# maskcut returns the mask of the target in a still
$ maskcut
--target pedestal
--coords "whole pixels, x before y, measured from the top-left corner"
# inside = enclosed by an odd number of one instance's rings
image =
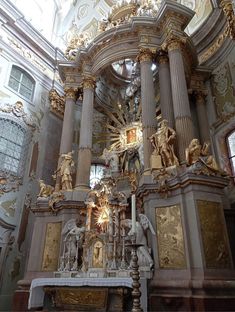
[[[228,179],[220,176],[212,176],[196,175],[189,172],[187,168],[179,168],[177,173],[167,181],[169,191],[167,198],[163,198],[158,192],[151,176],[142,176],[137,196],[142,197],[145,213],[155,227],[156,236],[151,236],[149,244],[152,248],[155,265],[154,276],[150,283],[149,292],[149,311],[219,311],[226,310],[231,311],[235,309],[235,277],[223,210],[226,202],[224,197],[223,188],[228,184]]]

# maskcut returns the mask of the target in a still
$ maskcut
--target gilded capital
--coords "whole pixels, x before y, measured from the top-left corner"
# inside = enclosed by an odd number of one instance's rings
[[[159,64],[168,64],[169,62],[168,56],[166,52],[162,50],[160,50],[157,54],[157,55],[156,57]]]
[[[206,90],[197,90],[194,92],[196,99],[196,103],[203,103],[203,104],[205,103],[205,99],[207,95],[208,94]]]
[[[82,85],[84,90],[85,89],[94,89],[96,85],[95,78],[93,77],[84,77],[83,80]]]
[[[162,49],[169,52],[175,50],[181,50],[184,44],[186,43],[187,39],[187,38],[182,35],[182,36],[172,34],[168,36],[165,41],[162,45]]]
[[[64,90],[66,99],[71,99],[76,100],[76,97],[77,89],[71,87],[68,87],[64,88]]]
[[[141,62],[139,63],[143,62],[152,61],[153,57],[153,54],[151,50],[147,48],[141,48],[139,53],[137,57],[137,61]]]

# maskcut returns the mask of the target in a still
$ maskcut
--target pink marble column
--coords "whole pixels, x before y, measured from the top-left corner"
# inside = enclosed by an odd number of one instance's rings
[[[173,103],[172,99],[171,80],[169,64],[169,60],[166,52],[162,51],[161,50],[158,54],[158,61],[159,67],[158,69],[159,73],[160,95],[160,102],[161,112],[162,118],[167,120],[170,127],[174,129],[175,123],[174,118]]]
[[[82,114],[81,119],[80,138],[79,143],[78,162],[76,180],[76,188],[83,188],[88,189],[89,187],[90,172],[92,153],[91,155],[92,141],[93,114],[94,93],[95,83],[94,78],[90,77],[86,77],[83,81],[83,95]]]
[[[141,92],[142,114],[143,141],[144,155],[144,170],[150,169],[150,158],[152,151],[152,147],[150,142],[148,138],[156,131],[156,108],[154,95],[154,91],[153,74],[151,69],[152,63],[152,52],[148,49],[141,49],[138,58],[140,62],[141,80]]]
[[[172,93],[173,104],[175,120],[175,126],[177,137],[178,154],[180,162],[185,160],[185,150],[188,146],[191,141],[194,137],[193,126],[190,109],[187,87],[182,54],[181,49],[181,44],[180,40],[174,39],[168,42],[167,44],[170,66]]]

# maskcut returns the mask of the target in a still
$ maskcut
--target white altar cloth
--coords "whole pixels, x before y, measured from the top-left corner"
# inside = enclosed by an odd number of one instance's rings
[[[32,280],[30,290],[30,294],[28,304],[28,308],[35,308],[43,306],[44,298],[44,293],[43,286],[69,286],[73,287],[80,286],[108,287],[125,287],[132,288],[132,278],[109,278],[111,277],[105,278],[77,278],[37,278]]]

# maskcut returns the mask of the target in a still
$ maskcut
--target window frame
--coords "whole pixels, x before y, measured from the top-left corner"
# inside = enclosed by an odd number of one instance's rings
[[[30,103],[32,103],[35,95],[36,85],[36,81],[34,78],[28,71],[21,67],[15,64],[12,64],[11,67],[8,77],[7,86],[11,91]],[[21,87],[22,86],[28,88],[23,84],[22,83],[22,78],[23,76],[27,77],[33,83],[33,87],[32,91],[31,98],[28,98],[21,93],[19,92]],[[10,86],[10,79],[13,78],[16,82],[17,80],[13,75],[12,77],[12,72],[14,68],[19,70],[21,73],[20,79],[18,87],[18,90],[16,90]],[[28,90],[30,90],[29,88]]]
[[[20,158],[16,160],[20,161],[18,163],[17,171],[8,169],[0,166],[0,170],[4,172],[8,172],[10,174],[14,176],[20,177],[24,177],[26,166],[26,160],[28,156],[28,154],[31,138],[31,134],[28,128],[21,122],[17,119],[11,116],[7,116],[2,114],[0,114],[0,125],[2,120],[3,120],[9,123],[10,122],[15,125],[18,129],[21,129],[24,134],[23,140],[21,146],[20,154]],[[10,142],[11,142],[15,145],[17,145],[17,143],[12,141],[13,140],[6,140]],[[0,152],[4,154],[13,159],[9,154]],[[5,161],[2,163],[5,164]],[[2,136],[1,136],[1,137],[5,138]]]
[[[230,138],[233,134],[235,138],[235,129],[232,130],[226,135],[226,143],[228,155],[229,164],[230,168],[234,183],[235,183],[235,167],[232,160],[234,158],[235,160],[235,152],[234,155],[232,155],[230,146],[229,141],[229,136]]]

